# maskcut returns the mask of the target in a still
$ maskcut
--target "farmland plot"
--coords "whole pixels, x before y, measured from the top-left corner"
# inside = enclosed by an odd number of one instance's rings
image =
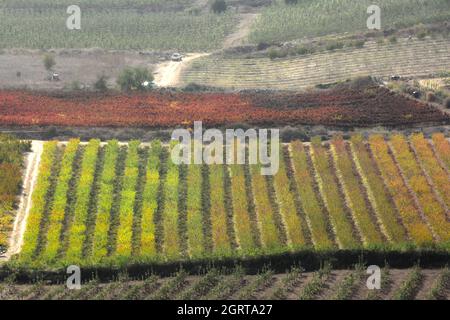
[[[308,37],[312,37],[330,34],[350,32],[366,31],[367,8],[375,3],[381,8],[383,29],[403,27],[420,23],[425,23],[449,20],[450,4],[444,0],[429,0],[425,2],[420,0],[388,0],[377,3],[369,0],[361,0],[357,2],[350,0],[340,0],[334,1],[318,0],[316,1],[300,1],[295,5],[286,5],[282,2],[266,8],[252,28],[249,40],[255,43],[277,41],[285,41]]]
[[[98,47],[106,49],[141,50],[175,50],[193,52],[210,50],[219,48],[225,38],[233,29],[237,22],[236,16],[230,12],[219,15],[208,13],[197,15],[184,12],[147,12],[143,14],[138,10],[126,6],[119,8],[110,8],[106,11],[102,6],[82,11],[83,16],[81,30],[70,30],[66,28],[66,20],[68,16],[64,13],[66,8],[34,8],[27,5],[25,9],[12,7],[0,8],[0,48],[28,48],[39,49],[62,48],[89,48]]]
[[[324,52],[301,56],[283,58],[272,60],[268,58],[259,58],[247,59],[243,56],[235,56],[213,55],[201,58],[193,62],[191,66],[182,73],[180,81],[184,84],[195,83],[205,85],[228,88],[247,89],[261,89],[298,90],[321,84],[333,83],[360,76],[366,76],[387,77],[393,74],[397,74],[407,77],[425,76],[441,72],[450,68],[450,41],[446,39],[438,39],[413,40],[401,39],[395,44],[378,44],[374,41],[368,41],[361,49],[347,48],[330,52]]]
[[[257,126],[308,125],[323,125],[345,127],[361,127],[379,125],[450,124],[450,116],[433,106],[392,92],[375,84],[370,84],[359,89],[346,88],[301,92],[256,92],[224,93],[220,92],[200,93],[160,91],[153,91],[146,93],[124,94],[81,93],[68,95],[55,95],[39,92],[0,90],[0,126],[50,126],[95,127],[171,128],[181,126],[193,127],[193,120],[202,121],[205,126],[220,126],[245,123]],[[436,150],[440,153],[442,143],[436,143]],[[447,162],[448,155],[443,151],[442,160]],[[445,150],[445,141],[442,145]]]
[[[70,290],[63,284],[48,284],[40,281],[35,284],[24,284],[11,281],[0,282],[0,292],[4,300],[87,300],[100,299],[115,300],[182,299],[203,300],[218,299],[229,300],[257,298],[263,300],[271,300],[275,299],[286,300],[307,300],[314,299],[327,300],[331,299],[340,300],[450,300],[450,272],[448,268],[434,269],[422,269],[417,267],[410,269],[395,269],[383,268],[381,273],[382,281],[382,290],[368,290],[366,284],[367,278],[361,275],[361,270],[356,269],[342,270],[334,269],[329,266],[325,266],[316,272],[306,272],[296,266],[286,273],[276,273],[271,270],[264,270],[255,275],[248,275],[241,267],[234,270],[220,271],[216,269],[210,269],[204,274],[193,275],[188,278],[186,272],[181,271],[167,277],[162,277],[155,275],[150,275],[137,279],[130,278],[124,275],[111,282],[102,282],[94,278],[83,286],[81,290]]]
[[[8,249],[9,244],[8,240],[13,228],[15,216],[14,214],[17,203],[16,197],[20,191],[21,179],[21,174],[24,165],[23,156],[24,152],[29,151],[30,147],[29,143],[20,141],[8,135],[0,135],[0,249],[4,250]],[[30,157],[30,162],[32,161]]]
[[[394,135],[388,139],[375,134],[366,141],[356,134],[349,141],[337,136],[325,144],[315,137],[311,145],[296,141],[283,146],[280,170],[273,176],[261,176],[260,165],[175,165],[171,160],[169,147],[157,141],[146,147],[135,141],[120,147],[115,140],[101,146],[96,139],[83,146],[75,139],[64,145],[49,141],[45,146],[32,209],[25,234],[25,243],[18,260],[25,265],[50,266],[76,262],[85,265],[120,264],[154,262],[179,262],[189,260],[255,257],[289,252],[358,249],[382,250],[438,247],[448,251],[448,208],[446,204],[446,189],[450,178],[431,141],[419,135],[408,136]],[[448,140],[435,136],[441,144]]]

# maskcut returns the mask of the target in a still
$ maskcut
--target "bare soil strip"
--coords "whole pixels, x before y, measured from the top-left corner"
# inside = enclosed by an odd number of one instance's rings
[[[223,49],[234,47],[244,44],[250,31],[250,29],[253,23],[257,18],[260,15],[256,13],[250,13],[241,15],[241,20],[235,32],[229,35],[225,40],[223,44]]]
[[[154,84],[159,87],[176,87],[179,83],[181,72],[187,68],[193,60],[203,57],[207,56],[211,53],[190,53],[185,56],[181,62],[173,61],[166,62],[159,64],[156,68],[154,72]]]
[[[156,66],[154,73],[155,78],[154,80],[154,84],[159,87],[175,87],[180,85],[180,79],[182,72],[188,68],[194,60],[211,55],[213,53],[188,53],[181,62],[173,61],[164,62]],[[242,14],[240,24],[236,27],[236,31],[227,36],[223,43],[222,50],[238,46],[244,43],[250,31],[250,28],[252,24],[258,16],[258,14],[252,13]],[[199,1],[199,6],[204,6],[204,1]]]
[[[6,254],[6,259],[9,260],[14,255],[20,252],[23,242],[23,237],[26,227],[26,223],[32,204],[32,196],[39,170],[38,171],[43,148],[43,141],[32,141],[32,152],[26,155],[25,166],[25,175],[23,179],[23,187],[19,202],[19,208],[17,212],[13,228],[13,231],[10,238],[10,245],[7,253]]]

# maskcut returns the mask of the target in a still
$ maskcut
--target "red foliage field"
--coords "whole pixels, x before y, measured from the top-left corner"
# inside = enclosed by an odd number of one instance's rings
[[[431,106],[395,94],[383,88],[372,87],[361,90],[333,90],[299,94],[291,93],[207,93],[155,92],[147,93],[103,95],[97,94],[63,96],[23,91],[0,91],[0,126],[26,126],[31,125],[44,126],[107,127],[129,127],[162,128],[181,126],[190,126],[195,121],[203,121],[206,126],[218,126],[239,123],[273,126],[305,124],[310,125],[355,126],[390,125],[404,125],[420,123],[449,123],[450,117]]]

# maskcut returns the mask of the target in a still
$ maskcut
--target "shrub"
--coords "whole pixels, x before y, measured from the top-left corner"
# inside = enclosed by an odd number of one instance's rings
[[[215,13],[222,13],[226,11],[227,9],[227,5],[225,1],[226,0],[214,0],[213,5],[212,3],[211,10]]]
[[[225,91],[221,88],[217,87],[213,87],[205,85],[194,83],[190,82],[192,83],[189,83],[183,88],[182,89],[183,92],[214,92]]]
[[[427,32],[426,30],[422,30],[417,33],[417,38],[421,40],[422,40],[427,36]]]
[[[298,55],[301,55],[310,54],[314,53],[314,49],[311,47],[300,46],[296,48],[296,51]]]
[[[43,62],[46,69],[48,71],[52,70],[52,69],[56,64],[56,62],[53,55],[49,54],[46,54],[43,59]]]
[[[393,44],[397,43],[397,37],[393,35],[394,36],[389,37],[389,39],[388,39],[391,44]]]
[[[284,142],[290,142],[296,140],[305,141],[308,139],[308,135],[304,130],[300,128],[296,128],[289,126],[288,126],[281,129],[280,134],[281,140]]]
[[[450,109],[450,98],[447,98],[444,102],[444,106],[448,109]]]
[[[294,56],[295,56],[299,53],[297,53],[297,49],[295,48],[290,48],[286,50],[287,55]]]
[[[98,77],[94,84],[94,88],[99,91],[107,91],[108,87],[107,86],[107,82],[108,78],[104,75],[100,75],[102,76],[98,76]]]
[[[448,97],[450,96],[444,91],[445,90],[440,89],[434,92],[434,93],[438,99],[443,100],[444,100]]]
[[[298,0],[284,0],[284,2],[288,5],[294,5],[298,3]]]
[[[138,90],[144,90],[152,88],[153,77],[148,70],[149,69],[136,67],[136,68],[127,67],[122,71],[117,80],[117,83],[121,89],[121,90],[125,91]],[[149,82],[149,86],[145,88],[144,84],[145,80]]]
[[[272,48],[268,51],[268,55],[270,59],[283,58],[287,56],[290,52],[289,49],[278,49]]]
[[[289,53],[289,49],[282,49],[278,51],[278,58],[285,58]]]
[[[353,42],[352,45],[356,48],[363,48],[365,44],[365,40],[357,40]]]
[[[78,91],[82,89],[82,87],[81,83],[77,80],[73,81],[72,81],[70,85],[70,89],[74,91]]]
[[[265,50],[270,47],[270,44],[266,42],[259,42],[257,46],[257,50],[260,51]]]
[[[432,92],[427,92],[426,95],[426,100],[429,102],[435,102],[437,99],[436,95]]]
[[[351,88],[355,90],[360,90],[364,88],[367,88],[374,85],[374,81],[372,77],[368,76],[360,76],[351,80],[349,85],[350,87]]]
[[[344,46],[345,45],[341,42],[331,42],[326,45],[326,50],[331,51],[338,49],[342,49]]]
[[[278,51],[276,49],[272,48],[268,51],[268,55],[271,60],[272,60],[278,57]]]

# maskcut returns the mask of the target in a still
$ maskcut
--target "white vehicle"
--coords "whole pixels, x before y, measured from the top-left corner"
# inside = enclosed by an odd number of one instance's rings
[[[183,57],[182,56],[181,54],[177,53],[173,53],[171,57],[171,60],[177,62],[181,62]]]

